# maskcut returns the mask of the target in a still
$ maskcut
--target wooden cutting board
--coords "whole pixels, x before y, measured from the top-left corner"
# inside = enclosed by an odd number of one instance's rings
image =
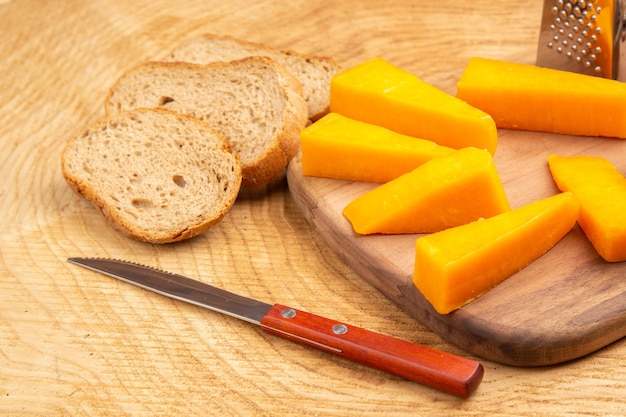
[[[626,335],[626,263],[607,263],[599,257],[582,232],[577,226],[549,252],[475,301],[448,315],[439,315],[412,284],[415,240],[419,235],[373,236],[357,236],[341,212],[347,203],[377,185],[373,184],[302,176],[300,154],[289,165],[287,175],[292,196],[312,226],[339,255],[364,279],[420,322],[447,340],[476,355],[501,363],[519,366],[538,366],[560,363],[591,353]],[[512,207],[517,207],[558,192],[551,178],[547,164],[547,156],[551,153],[562,155],[595,155],[604,157],[616,165],[622,173],[626,173],[626,140],[590,138],[519,131],[500,130],[495,161]]]

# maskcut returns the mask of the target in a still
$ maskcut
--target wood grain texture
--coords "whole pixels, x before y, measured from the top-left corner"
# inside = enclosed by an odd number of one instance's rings
[[[441,338],[390,301],[342,261],[308,224],[283,183],[266,193],[241,198],[223,222],[201,237],[175,245],[157,246],[134,242],[111,230],[95,210],[72,193],[61,177],[58,161],[63,143],[84,125],[103,116],[103,100],[110,85],[127,68],[161,54],[184,39],[210,30],[301,52],[331,55],[345,67],[379,55],[439,86],[451,86],[470,56],[517,57],[523,62],[533,61],[542,3],[481,0],[470,2],[291,1],[119,0],[66,1],[0,0],[0,92],[0,171],[0,414],[4,416],[141,416],[170,415],[269,416],[492,415],[496,416],[623,415],[626,409],[626,375],[621,367],[626,359],[626,345],[623,339],[585,358],[557,367],[521,369],[484,361],[485,377],[477,392],[467,401],[283,340],[237,320],[161,297],[66,263],[68,256],[109,256],[154,265],[269,302],[277,302],[456,354],[468,354]]]

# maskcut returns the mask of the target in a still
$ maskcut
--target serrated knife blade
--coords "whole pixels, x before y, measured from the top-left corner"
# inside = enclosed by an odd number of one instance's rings
[[[187,277],[131,262],[113,259],[72,257],[67,260],[72,263],[157,293],[177,300],[186,302],[234,317],[258,325],[265,331],[299,343],[338,355],[356,362],[376,368],[466,399],[476,390],[483,378],[484,370],[479,362],[410,342],[332,320],[280,304],[270,304],[244,297]]]

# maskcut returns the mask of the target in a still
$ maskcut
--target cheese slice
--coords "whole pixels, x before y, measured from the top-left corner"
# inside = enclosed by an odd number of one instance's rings
[[[441,145],[457,149],[465,147],[473,147],[485,149],[494,155],[497,144],[497,130],[493,119],[486,113],[475,108],[450,94],[444,92],[380,58],[375,58],[336,74],[331,81],[330,111],[338,113],[353,119],[381,126],[406,135],[433,141]]]
[[[600,256],[609,262],[617,262],[626,261],[626,178],[606,159],[593,156],[580,156],[564,157],[551,154],[548,159],[551,173],[555,182],[560,190],[573,192],[580,200],[581,207],[578,221],[583,231]]]
[[[461,307],[473,300],[526,266],[549,250],[570,231],[578,218],[579,206],[578,199],[570,192],[564,192],[526,205],[499,215],[422,237],[417,239],[413,281],[415,285],[438,313],[446,314]]]
[[[465,148],[431,160],[412,171],[382,185],[360,196],[347,205],[343,211],[344,216],[350,221],[355,231],[360,234],[386,234],[429,233],[471,222],[482,217],[490,217],[511,209],[491,154],[485,150],[473,148]]]
[[[471,58],[457,85],[457,97],[490,114],[499,128],[539,131],[575,135],[626,138],[626,83],[604,78],[553,69],[482,58]]]
[[[300,132],[303,175],[349,180],[372,182],[386,182],[412,170],[433,158],[454,152],[454,149],[438,145],[431,141],[406,136],[378,126],[354,120],[335,113],[329,113]]]

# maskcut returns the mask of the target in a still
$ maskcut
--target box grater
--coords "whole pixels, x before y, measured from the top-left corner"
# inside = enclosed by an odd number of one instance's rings
[[[543,11],[537,55],[537,65],[547,67],[626,81],[626,55],[625,46],[626,40],[624,0],[545,0]]]

